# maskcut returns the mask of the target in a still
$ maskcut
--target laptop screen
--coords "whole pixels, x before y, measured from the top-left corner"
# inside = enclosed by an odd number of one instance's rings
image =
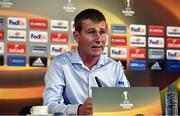
[[[123,88],[113,87],[93,87],[92,89],[93,109],[93,115],[131,115],[129,114],[135,115],[139,114],[146,115],[160,115],[162,114],[162,110],[160,98],[159,88],[157,87],[127,87]]]

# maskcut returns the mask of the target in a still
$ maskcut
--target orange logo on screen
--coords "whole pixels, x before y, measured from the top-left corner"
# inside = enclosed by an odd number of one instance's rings
[[[8,53],[17,54],[22,54],[26,53],[26,45],[22,43],[8,43],[7,47]]]
[[[130,51],[130,57],[133,58],[145,59],[146,57],[146,50],[143,48],[131,48]]]
[[[4,31],[2,30],[0,30],[0,40],[3,40],[4,38]]]
[[[125,36],[118,36],[112,35],[111,38],[111,45],[114,46],[114,45],[117,46],[115,45],[120,46],[126,46],[127,44],[127,37]]]
[[[51,42],[58,43],[68,43],[68,33],[63,32],[63,33],[52,32],[51,35]]]
[[[164,26],[149,26],[148,30],[149,34],[149,35],[156,36],[163,36],[164,34]]]
[[[47,30],[48,24],[48,20],[44,19],[40,19],[32,18],[31,20],[30,18],[29,24],[29,28],[32,29],[36,29]]]
[[[167,42],[165,43],[167,43],[167,47],[170,48],[180,48],[180,38],[167,38]]]

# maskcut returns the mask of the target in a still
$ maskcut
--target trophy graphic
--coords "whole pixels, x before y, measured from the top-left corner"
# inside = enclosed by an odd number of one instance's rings
[[[136,12],[133,11],[131,7],[133,4],[133,0],[124,0],[124,2],[126,6],[126,7],[123,11],[122,9],[122,13],[126,16],[131,16]]]
[[[124,101],[122,102],[126,103],[129,103],[128,98],[128,92],[126,91],[123,92],[124,97]]]
[[[134,105],[131,103],[130,102],[128,98],[130,95],[128,92],[129,91],[123,91],[123,94],[122,92],[121,96],[123,99],[122,103],[120,103],[120,106],[124,109],[129,109],[133,107]]]
[[[130,8],[130,7],[132,3],[132,1],[130,0],[126,0],[127,7]]]
[[[67,4],[64,6],[63,5],[63,9],[67,12],[73,12],[77,9],[76,8],[73,4],[71,0],[68,0]]]

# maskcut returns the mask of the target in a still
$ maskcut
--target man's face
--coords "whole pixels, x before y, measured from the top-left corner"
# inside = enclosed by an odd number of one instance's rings
[[[99,57],[103,52],[105,46],[106,40],[106,23],[104,21],[98,22],[93,22],[92,20],[88,19],[82,21],[82,26],[81,24],[82,29],[80,33],[78,32],[74,32],[74,36],[75,36],[77,43],[78,41],[79,50],[80,54],[84,56],[91,57]]]

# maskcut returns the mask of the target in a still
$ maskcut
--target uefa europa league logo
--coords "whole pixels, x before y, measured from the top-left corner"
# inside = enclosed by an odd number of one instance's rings
[[[126,7],[123,11],[122,9],[122,13],[126,16],[131,16],[135,13],[132,9],[131,7],[133,6],[133,0],[124,0],[124,3]]]
[[[132,7],[133,1],[131,0],[125,0],[126,3],[125,3],[128,8],[130,8],[131,5]]]
[[[128,92],[126,91],[123,92],[124,99],[124,103],[129,103],[128,96]]]
[[[130,103],[129,99],[130,93],[129,95],[128,91],[123,91],[123,93],[121,95],[123,99],[123,103],[120,103],[120,106],[124,109],[128,109],[133,107],[133,105],[134,104]]]
[[[66,12],[70,12],[73,13],[76,9],[76,8],[73,4],[71,0],[68,0],[67,4],[63,6],[63,8]]]

